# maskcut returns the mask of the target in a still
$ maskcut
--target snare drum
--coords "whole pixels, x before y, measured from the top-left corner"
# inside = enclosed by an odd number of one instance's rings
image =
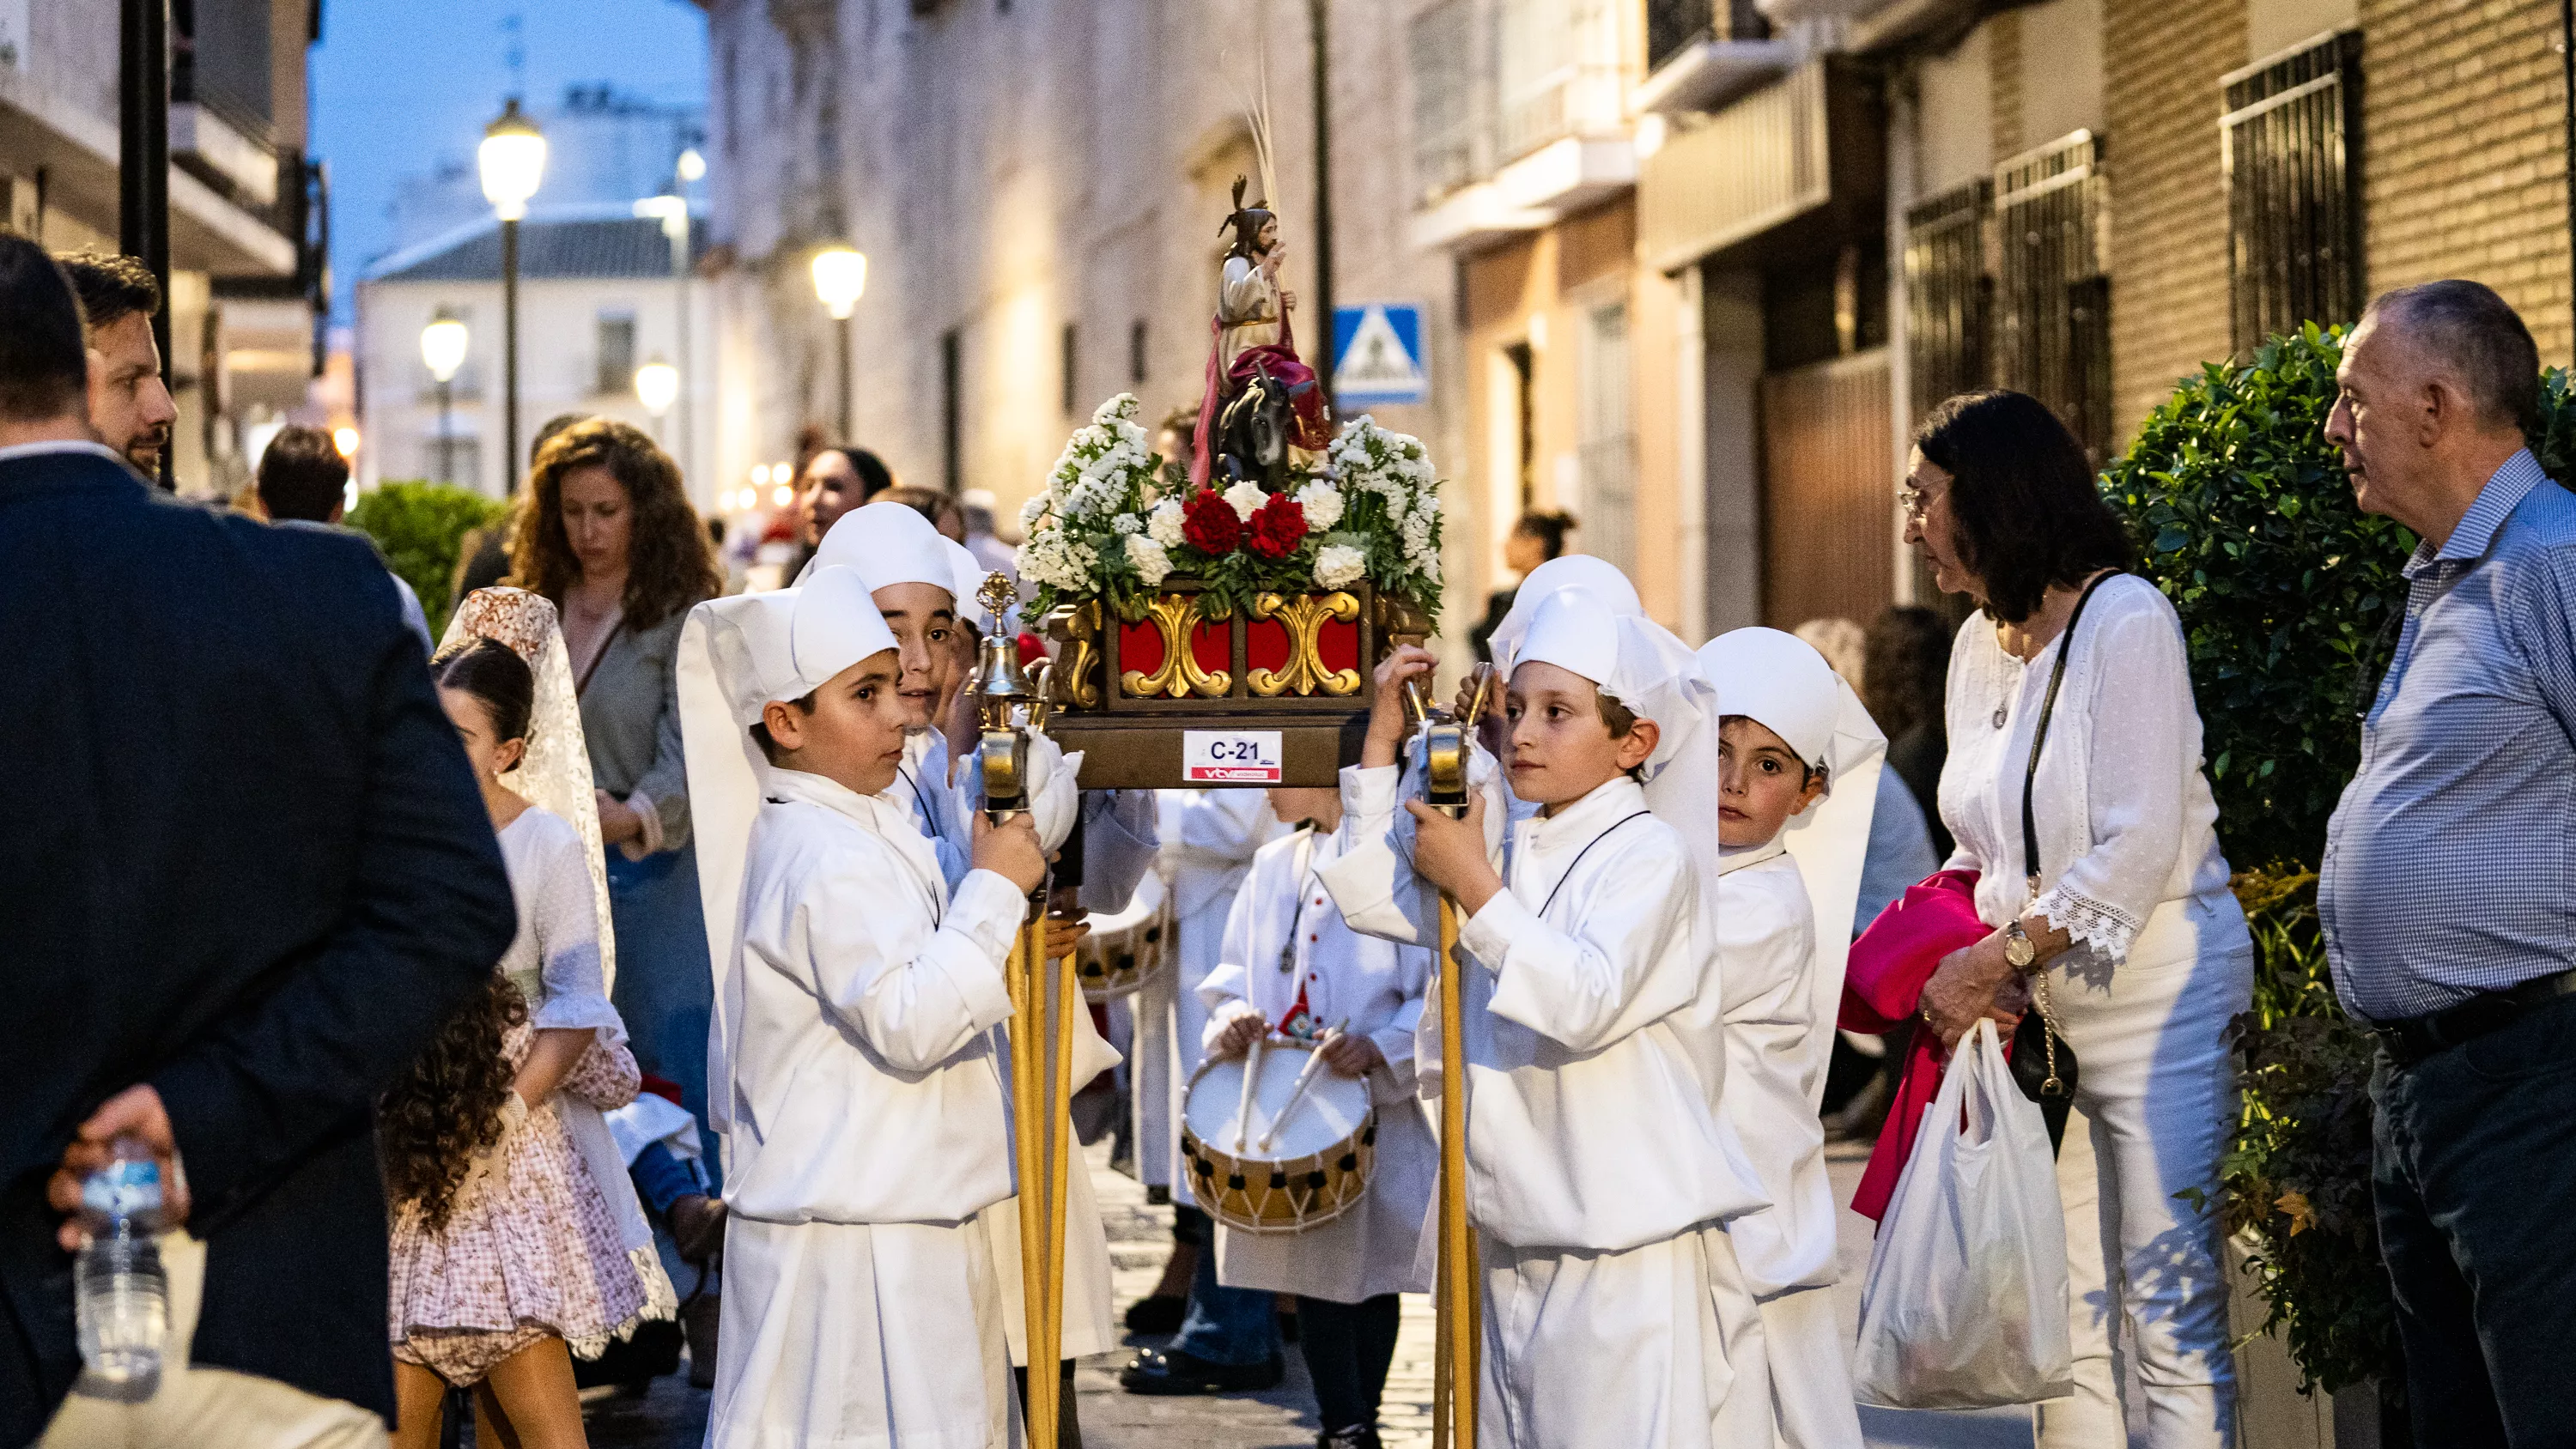
[[[1246,1061],[1243,1057],[1205,1061],[1192,1076],[1185,1098],[1181,1151],[1192,1191],[1201,1209],[1234,1230],[1257,1234],[1295,1234],[1330,1221],[1359,1203],[1373,1166],[1376,1125],[1367,1082],[1321,1068],[1267,1150],[1258,1145],[1283,1105],[1287,1105],[1313,1048],[1274,1038],[1262,1052],[1243,1147],[1235,1148]]]
[[[1092,930],[1076,947],[1076,973],[1087,1001],[1100,1004],[1134,993],[1168,966],[1176,935],[1169,909],[1170,896],[1158,877],[1149,872],[1137,887],[1128,905],[1113,915],[1092,917]]]

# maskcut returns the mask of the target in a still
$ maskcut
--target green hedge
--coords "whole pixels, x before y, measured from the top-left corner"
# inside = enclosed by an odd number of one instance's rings
[[[2326,822],[2358,760],[2359,717],[2392,649],[2405,595],[2400,570],[2416,539],[2393,521],[2360,513],[2336,452],[2323,439],[2345,332],[2312,325],[2264,344],[2247,364],[2208,364],[2147,419],[2132,449],[2106,469],[2101,486],[2130,524],[2145,574],[2174,602],[2185,633],[2221,837],[2257,944],[2254,1006],[2234,1024],[2245,1107],[2222,1171],[2219,1213],[2244,1245],[2270,1308],[2263,1330],[2282,1333],[2308,1387],[2331,1391],[2374,1378],[2395,1383],[2399,1349],[2370,1199],[2372,1040],[2336,1006],[2314,905]],[[2576,412],[2563,371],[2543,377],[2543,416],[2530,441],[2545,468],[2563,483],[2576,459]]]
[[[393,570],[416,590],[428,615],[433,640],[442,636],[454,603],[450,591],[462,538],[469,530],[501,527],[512,505],[469,489],[420,481],[390,481],[363,493],[343,521],[371,536]]]

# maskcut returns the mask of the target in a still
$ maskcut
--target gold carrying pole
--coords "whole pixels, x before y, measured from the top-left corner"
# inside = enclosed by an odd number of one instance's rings
[[[1073,1005],[1079,1001],[1069,956],[1060,963],[1048,959],[1045,944],[1046,884],[1040,883],[1016,936],[1005,973],[1014,1008],[1009,1030],[1016,1180],[1027,1353],[1025,1443],[1047,1449],[1057,1445],[1061,1418],[1062,1267],[1071,1135],[1069,1109]],[[997,824],[1028,808],[1029,734],[1044,731],[1046,703],[1032,690],[1001,618],[1017,597],[1006,575],[991,574],[977,596],[992,616],[978,659],[976,682],[980,728],[978,749],[987,813]]]
[[[1460,961],[1457,902],[1444,891],[1439,905],[1438,1016],[1441,1045],[1441,1160],[1439,1173],[1433,1433],[1435,1449],[1474,1449],[1477,1439],[1481,1336],[1481,1276],[1467,1210],[1468,1079],[1463,1042],[1464,969]],[[1421,728],[1426,776],[1426,803],[1458,819],[1467,814],[1469,750],[1494,677],[1489,668],[1479,668],[1463,718],[1434,715],[1415,693],[1407,696]]]

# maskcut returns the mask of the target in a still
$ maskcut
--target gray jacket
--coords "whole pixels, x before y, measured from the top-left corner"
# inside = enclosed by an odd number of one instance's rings
[[[688,611],[683,607],[653,627],[638,631],[621,623],[580,692],[580,710],[596,786],[623,801],[639,793],[649,798],[660,827],[660,849],[677,850],[690,843],[686,769],[676,700],[675,653]]]

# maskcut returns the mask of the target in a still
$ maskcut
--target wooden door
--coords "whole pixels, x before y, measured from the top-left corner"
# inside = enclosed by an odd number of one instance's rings
[[[1892,602],[1895,533],[1888,353],[1882,348],[1763,377],[1760,382],[1762,457],[1763,620],[1785,631],[1816,617],[1841,616],[1866,625]]]

